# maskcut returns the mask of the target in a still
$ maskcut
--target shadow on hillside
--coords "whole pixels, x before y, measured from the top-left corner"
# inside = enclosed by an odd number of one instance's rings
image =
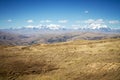
[[[53,64],[51,64],[43,60],[44,61],[33,61],[35,62],[31,61],[26,62],[22,60],[14,60],[16,61],[11,61],[4,64],[0,66],[0,80],[2,79],[3,80],[14,80],[20,76],[24,75],[37,74],[43,74],[51,71],[59,69]]]

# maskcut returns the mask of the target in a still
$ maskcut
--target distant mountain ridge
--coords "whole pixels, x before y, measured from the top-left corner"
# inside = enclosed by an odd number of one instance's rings
[[[107,28],[91,29],[79,29],[75,30],[71,29],[51,29],[47,28],[43,27],[45,28],[40,29],[42,28],[37,29],[39,28],[28,28],[12,29],[6,29],[0,30],[0,45],[30,45],[35,44],[46,43],[46,44],[59,42],[63,42],[75,40],[81,40],[79,39],[90,40],[97,40],[109,38],[120,38],[120,34],[118,29],[117,29],[118,31],[111,29]]]
[[[78,30],[82,32],[88,32],[86,31],[97,32],[107,32],[120,33],[120,29],[118,28],[119,29],[112,28],[105,26],[98,26],[92,27],[78,28],[67,28],[57,25],[52,24],[48,25],[44,25],[32,26],[27,26],[19,28],[3,29],[1,30],[5,30],[8,31],[6,30],[10,31],[14,30],[12,31],[17,30],[17,31],[28,30],[34,30],[32,31],[37,30],[49,31],[47,30],[56,31],[60,30],[63,31],[61,30],[65,31],[64,30],[68,31],[72,31],[73,29],[73,31]]]

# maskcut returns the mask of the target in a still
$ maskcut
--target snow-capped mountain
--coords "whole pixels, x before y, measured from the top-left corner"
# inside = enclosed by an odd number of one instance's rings
[[[40,25],[42,24],[36,26],[32,26],[30,25],[24,27],[24,28],[35,29],[48,30],[59,30],[64,29],[62,26],[54,24],[44,25]]]
[[[62,26],[61,26],[57,24],[41,25],[43,24],[37,25],[36,26],[34,25],[35,26],[31,25],[26,26],[19,28],[11,29],[7,29],[9,32],[9,30],[16,31],[30,31],[28,32],[32,31],[32,32],[41,30],[42,31],[49,31],[47,30],[52,31],[59,31],[57,30],[66,31],[73,31],[78,30],[82,32],[82,31],[86,32],[90,31],[95,32],[93,31],[97,32],[95,31],[100,32],[113,32],[117,33],[115,32],[120,33],[120,29],[113,29],[109,27],[106,27],[108,26],[101,24],[103,25],[99,24],[96,24],[92,23],[90,24],[85,27],[79,28],[74,28],[76,27],[69,28]]]
[[[62,26],[54,24],[50,24],[48,25],[41,25],[33,26],[29,25],[24,27],[26,29],[33,29],[46,30],[68,30],[68,28],[65,28]],[[110,31],[112,29],[106,26],[107,25],[103,25],[97,24],[98,25],[92,24],[90,26],[83,28],[71,28],[71,30],[88,30],[97,31],[95,30],[100,31]]]
[[[94,31],[107,32],[111,32],[113,29],[103,24],[97,24],[99,23],[95,24],[97,23],[91,23],[91,24],[84,26],[86,27],[79,28],[75,28],[75,30],[88,31]]]

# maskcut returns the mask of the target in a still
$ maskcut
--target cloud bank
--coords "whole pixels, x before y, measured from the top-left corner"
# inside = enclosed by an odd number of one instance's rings
[[[28,23],[33,23],[33,20],[27,20]]]
[[[40,23],[49,23],[53,21],[50,20],[41,20]]]
[[[89,12],[87,10],[83,12],[87,14]]]
[[[69,21],[67,20],[59,20],[58,23],[67,23]]]
[[[116,24],[120,23],[120,21],[116,20],[112,20],[108,22],[111,24]]]
[[[13,21],[10,19],[6,21],[11,22]]]

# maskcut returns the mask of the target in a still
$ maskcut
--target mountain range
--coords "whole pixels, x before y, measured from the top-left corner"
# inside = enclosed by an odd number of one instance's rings
[[[73,28],[69,28],[63,27],[59,25],[51,24],[47,25],[43,25],[31,26],[31,25],[19,28],[15,28],[5,29],[2,30],[6,30],[10,31],[9,30],[14,31],[18,30],[16,31],[25,30],[46,30],[44,31],[49,30],[54,30],[52,31],[61,30],[69,30],[67,31],[75,30],[73,31],[78,30],[83,32],[84,31],[89,31],[96,32],[94,31],[101,32],[111,32],[120,33],[120,29],[118,28],[119,29],[115,28],[111,28],[106,26],[100,26],[98,25],[94,26],[90,26],[90,25],[86,27],[82,28],[84,27],[80,28],[75,27]]]
[[[45,43],[50,44],[48,43],[64,42],[69,41],[82,39],[87,40],[96,40],[108,38],[120,38],[120,29],[112,29],[108,27],[104,27],[88,28],[81,28],[73,29],[63,28],[57,25],[52,25],[46,26],[48,25],[44,26],[46,25],[42,26],[23,27],[18,29],[0,29],[0,44],[3,45],[27,45],[38,44]]]

